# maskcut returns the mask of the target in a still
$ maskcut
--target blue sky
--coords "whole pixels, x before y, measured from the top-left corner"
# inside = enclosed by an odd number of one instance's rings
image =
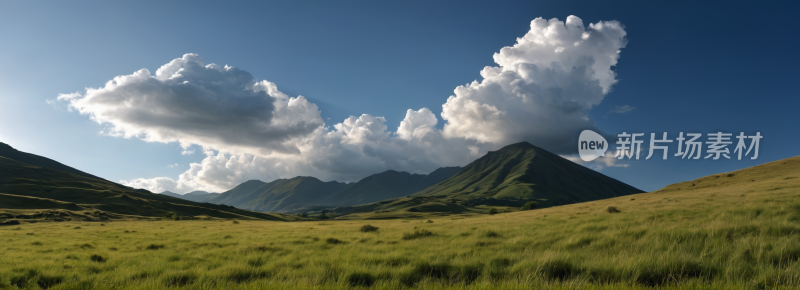
[[[118,3],[100,2],[52,2],[48,4],[0,0],[0,141],[26,152],[42,155],[113,181],[166,177],[175,180],[193,164],[207,158],[195,144],[195,154],[183,155],[179,143],[146,142],[138,138],[121,138],[98,133],[106,127],[54,100],[59,95],[103,87],[110,79],[146,68],[154,75],[158,68],[187,53],[196,53],[208,64],[229,65],[250,73],[256,81],[267,80],[289,97],[301,95],[318,107],[326,126],[332,126],[351,116],[382,116],[390,133],[395,132],[409,109],[427,108],[439,119],[434,128],[443,129],[442,106],[458,87],[480,79],[484,66],[497,66],[492,56],[530,31],[533,18],[566,20],[569,15],[579,16],[585,24],[616,20],[624,26],[627,42],[614,69],[618,81],[587,114],[597,128],[609,134],[624,132],[731,132],[762,133],[759,160],[691,161],[678,159],[626,161],[627,167],[604,167],[600,172],[650,192],[673,183],[799,155],[797,110],[799,106],[797,35],[793,19],[798,10],[795,4],[784,2],[672,2],[516,1],[488,2],[379,2],[357,1],[208,3],[192,1]],[[299,166],[282,174],[314,175],[324,179],[338,178]],[[353,169],[344,165],[340,171],[354,170],[349,180],[376,168],[385,169],[393,164]],[[256,170],[239,177],[275,178],[281,174],[261,174]],[[407,164],[391,169],[428,171],[429,164],[419,167]],[[627,113],[609,113],[616,105],[636,107]],[[483,151],[497,148],[485,145]]]

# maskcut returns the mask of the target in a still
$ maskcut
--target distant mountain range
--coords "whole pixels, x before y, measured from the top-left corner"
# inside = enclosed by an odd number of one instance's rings
[[[230,190],[217,195],[176,196],[180,198],[194,198],[198,201],[235,206],[239,208],[268,212],[298,213],[304,211],[330,207],[359,205],[408,195],[428,187],[448,178],[460,170],[460,167],[444,167],[436,170],[430,174],[413,174],[391,170],[369,176],[355,183],[346,183],[333,181],[325,182],[313,177],[297,177],[289,179],[280,179],[267,183],[257,180],[250,180]],[[170,191],[161,194],[174,195]]]
[[[219,193],[211,193],[204,191],[194,191],[184,194],[179,194],[168,191],[166,191],[159,193],[161,194],[177,198],[198,202],[207,202],[211,199],[220,195]]]
[[[268,212],[295,213],[329,210],[341,214],[363,213],[367,212],[394,214],[408,212],[427,212],[460,213],[487,210],[486,206],[518,207],[529,201],[538,201],[539,208],[602,199],[644,192],[638,189],[539,148],[527,142],[513,144],[479,158],[465,167],[442,167],[426,175],[390,170],[369,176],[355,183],[323,182],[313,177],[299,177],[277,180],[267,183],[257,180],[251,180],[218,195],[203,193],[182,196],[166,193],[177,197],[191,200],[236,206],[245,209]]]
[[[391,170],[369,176],[347,187],[343,190],[335,193],[322,200],[320,203],[340,206],[364,204],[408,195],[429,187],[449,178],[461,170],[461,167],[443,167],[436,170],[427,175],[419,174],[413,174]]]

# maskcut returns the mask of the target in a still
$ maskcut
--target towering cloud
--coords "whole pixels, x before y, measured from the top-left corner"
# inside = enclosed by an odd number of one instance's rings
[[[587,112],[601,102],[616,81],[614,66],[625,43],[625,31],[617,21],[599,22],[585,27],[579,17],[569,16],[566,21],[534,19],[530,31],[512,46],[503,48],[493,56],[498,66],[484,68],[481,72],[483,80],[457,87],[444,105],[441,117],[445,122],[442,130],[437,129],[438,119],[429,109],[407,110],[406,117],[395,131],[390,131],[384,118],[367,114],[352,116],[339,123],[325,126],[318,107],[301,96],[290,98],[269,81],[257,81],[248,73],[230,66],[206,65],[201,57],[195,54],[187,54],[164,65],[153,76],[146,68],[129,75],[116,77],[101,88],[59,95],[58,99],[78,111],[107,126],[106,134],[130,138],[136,137],[151,142],[177,142],[187,150],[192,144],[202,146],[207,156],[201,163],[195,163],[176,180],[164,177],[123,181],[127,185],[158,191],[188,192],[194,190],[223,191],[249,179],[267,180],[304,175],[350,181],[387,169],[426,173],[440,166],[463,165],[491,150],[513,142],[526,141],[557,153],[572,153],[576,136],[583,129],[596,129]]]
[[[593,123],[588,117],[588,110],[600,103],[616,81],[612,68],[617,62],[621,48],[625,46],[625,32],[621,24],[615,21],[595,23],[585,27],[581,19],[570,15],[565,23],[556,19],[546,20],[539,18],[532,21],[530,31],[510,47],[505,47],[493,56],[498,67],[486,67],[480,72],[483,79],[464,86],[459,86],[443,106],[442,118],[447,121],[444,128],[445,136],[466,138],[484,142],[503,144],[526,139],[541,147],[559,153],[572,153],[578,132],[587,129],[595,129]]]

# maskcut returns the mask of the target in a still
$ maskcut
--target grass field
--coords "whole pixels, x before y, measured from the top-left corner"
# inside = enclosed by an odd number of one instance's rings
[[[35,223],[0,227],[0,285],[7,288],[96,289],[157,289],[169,287],[192,289],[284,289],[288,288],[333,289],[363,288],[380,289],[641,289],[655,287],[669,289],[798,289],[800,280],[800,158],[792,158],[743,170],[672,185],[659,191],[585,203],[520,212],[463,217],[457,215],[409,220],[335,220],[294,222],[227,220],[68,222]],[[362,232],[361,227],[367,224],[380,228],[376,231]]]

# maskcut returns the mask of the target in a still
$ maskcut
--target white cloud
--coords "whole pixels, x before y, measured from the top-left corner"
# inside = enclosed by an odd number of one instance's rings
[[[202,162],[193,164],[175,180],[166,177],[121,181],[127,185],[157,192],[168,190],[181,193],[196,190],[222,192],[250,179],[270,180],[298,176],[314,176],[324,180],[353,181],[387,169],[426,173],[442,166],[464,165],[487,152],[515,142],[527,141],[555,153],[574,152],[574,142],[570,143],[582,129],[596,129],[587,116],[588,110],[600,103],[616,81],[612,66],[616,65],[620,49],[625,46],[625,31],[618,22],[601,22],[584,27],[580,18],[569,16],[566,21],[536,19],[531,22],[531,30],[514,45],[501,50],[493,56],[498,66],[485,68],[480,72],[484,80],[457,87],[443,107],[444,130],[437,129],[438,119],[429,109],[409,110],[397,129],[392,133],[383,117],[364,114],[347,118],[340,123],[325,125],[318,107],[301,96],[290,98],[269,81],[257,81],[248,73],[230,66],[207,65],[199,55],[187,54],[164,65],[153,75],[146,69],[116,77],[100,88],[87,88],[85,92],[59,95],[57,99],[108,128],[106,134],[128,138],[139,138],[151,142],[177,142],[183,149],[182,154],[191,154],[200,147],[206,156]]]
[[[87,88],[85,94],[76,93],[59,95],[57,100],[69,102],[69,107],[89,116],[97,123],[107,125],[107,134],[126,138],[137,137],[150,142],[179,142],[185,149],[192,144],[196,144],[230,152],[258,154],[268,154],[274,152],[299,153],[294,139],[304,137],[323,124],[318,108],[303,97],[290,98],[276,90],[274,84],[267,81],[256,82],[249,73],[229,66],[222,67],[215,64],[204,65],[203,59],[195,54],[187,54],[164,65],[153,76],[148,69],[142,69],[131,74],[116,77],[100,88]]]
[[[435,131],[435,127],[438,121],[435,115],[427,108],[423,108],[418,111],[408,109],[405,117],[395,133],[401,138],[405,140],[410,140],[414,138],[420,138]]]
[[[469,138],[484,143],[504,144],[524,140],[555,153],[565,153],[574,151],[574,144],[577,140],[577,132],[587,129],[599,131],[588,117],[588,111],[602,101],[605,95],[617,81],[612,67],[617,63],[621,49],[626,44],[624,27],[616,21],[600,22],[584,27],[582,20],[570,15],[565,23],[556,19],[546,20],[538,18],[531,22],[531,29],[512,46],[503,48],[493,56],[498,67],[486,67],[481,71],[482,81],[459,86],[443,106],[442,118],[447,122],[444,127],[445,136]]]

